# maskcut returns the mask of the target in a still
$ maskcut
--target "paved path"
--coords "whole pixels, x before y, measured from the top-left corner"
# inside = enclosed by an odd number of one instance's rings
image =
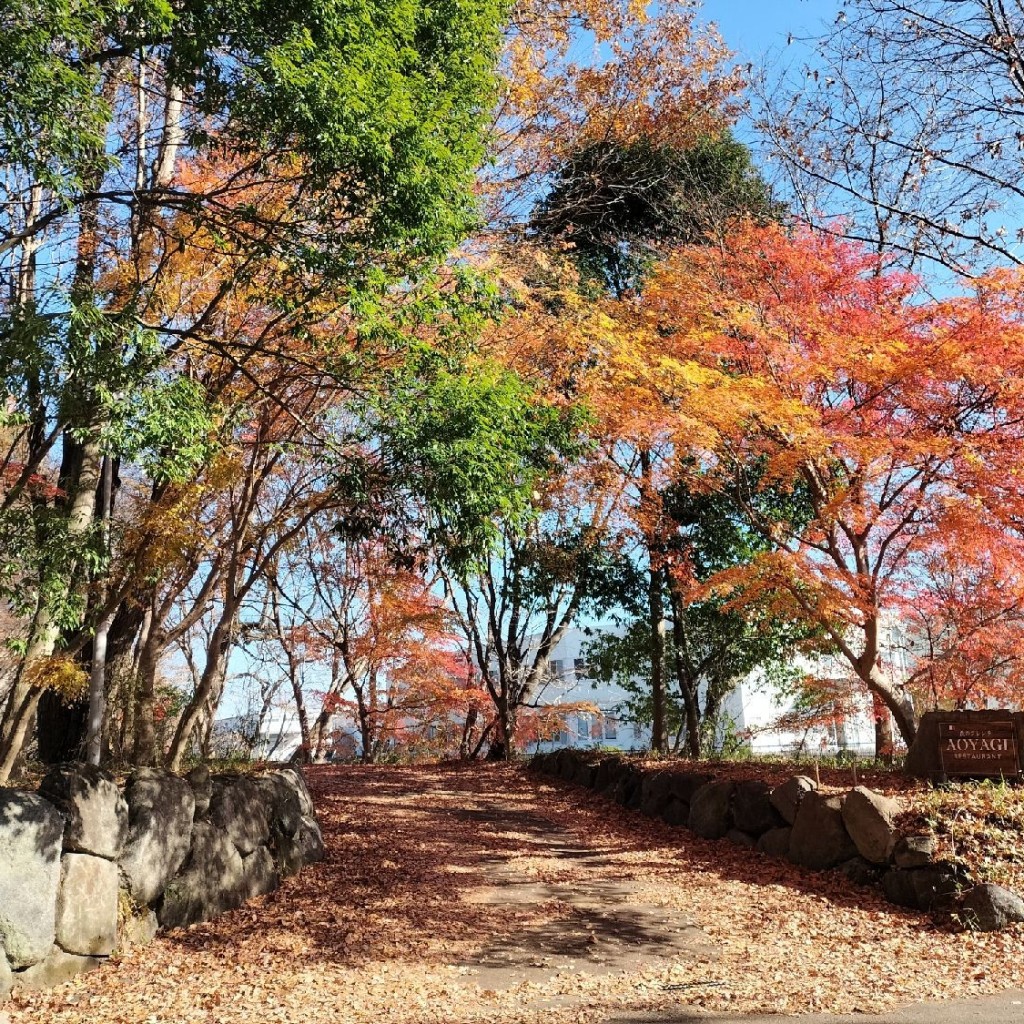
[[[485,871],[489,885],[469,890],[462,898],[471,903],[515,908],[520,913],[553,905],[559,908],[558,916],[530,924],[513,934],[486,945],[461,962],[483,989],[503,990],[522,983],[543,983],[558,973],[573,972],[594,976],[655,966],[659,963],[714,956],[706,936],[688,916],[638,899],[639,887],[631,882],[595,879],[584,886],[538,882],[503,862],[490,862]],[[497,801],[480,803],[470,813],[483,828],[501,832],[515,831],[520,848],[528,853],[533,864],[546,860],[548,873],[557,876],[565,865],[577,868],[602,858],[601,851],[580,844],[543,817],[515,812]]]
[[[884,1014],[828,1015],[817,1014],[796,1016],[727,1014],[698,1012],[688,1012],[672,1015],[616,1016],[608,1019],[606,1024],[777,1024],[789,1020],[803,1024],[1022,1024],[1024,1020],[1024,990],[967,1002],[921,1003]]]
[[[597,879],[583,886],[536,883],[498,860],[486,868],[491,886],[469,891],[468,902],[514,907],[520,911],[557,902],[570,912],[552,920],[524,928],[516,936],[489,944],[461,963],[482,989],[502,990],[525,982],[542,983],[562,971],[594,976],[656,967],[662,962],[714,960],[714,948],[700,928],[688,917],[636,899],[638,885]],[[920,1003],[880,1015],[864,1014],[842,1015],[816,1014],[794,1016],[727,1014],[696,1010],[666,1015],[613,1016],[605,1024],[777,1024],[788,1019],[801,1024],[1024,1024],[1024,992],[1013,992],[968,1002]],[[513,812],[501,801],[479,802],[461,815],[474,819],[482,829],[515,833],[520,844],[550,862],[555,873],[561,864],[581,865],[600,859],[601,852],[578,842],[541,816]],[[585,1001],[562,997],[556,1000],[538,1000],[529,1007],[584,1005]],[[680,1002],[685,1002],[686,984],[679,986]]]

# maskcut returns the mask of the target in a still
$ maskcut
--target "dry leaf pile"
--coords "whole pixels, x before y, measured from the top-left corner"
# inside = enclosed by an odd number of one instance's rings
[[[968,997],[1024,986],[1024,930],[991,935],[955,933],[924,916],[900,911],[832,874],[815,874],[645,819],[578,788],[541,780],[518,767],[450,765],[425,767],[323,767],[309,771],[329,851],[327,861],[286,882],[278,891],[216,921],[171,934],[53,992],[26,994],[4,1008],[15,1021],[42,1024],[155,1024],[159,1022],[337,1024],[518,1024],[604,1021],[615,1013],[697,1006],[718,1009],[798,1012],[872,1010],[922,999]],[[475,983],[473,965],[487,946],[570,913],[558,900],[505,907],[472,899],[510,874],[523,880],[564,884],[581,891],[615,880],[631,882],[631,900],[677,911],[697,922],[708,937],[708,953],[596,977],[566,970],[542,982],[483,989]],[[563,830],[595,856],[556,858],[529,840],[544,829]]]

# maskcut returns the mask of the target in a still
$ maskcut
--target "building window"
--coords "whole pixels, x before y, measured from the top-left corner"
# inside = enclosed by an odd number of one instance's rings
[[[617,740],[618,736],[618,722],[613,718],[606,718],[604,721],[604,739],[609,740]]]
[[[581,658],[576,658],[574,661],[574,668],[576,676],[580,678],[586,678],[588,674],[588,671],[585,659]]]
[[[561,677],[563,670],[563,661],[556,659],[549,660],[550,674],[555,677]]]

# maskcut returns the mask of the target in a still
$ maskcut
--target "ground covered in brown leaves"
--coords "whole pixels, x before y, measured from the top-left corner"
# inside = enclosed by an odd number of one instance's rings
[[[21,996],[5,1008],[14,1020],[44,1024],[133,1024],[177,1021],[232,1024],[274,1022],[377,1024],[600,1022],[617,1013],[693,1008],[798,1012],[874,1010],[919,1000],[968,997],[1024,986],[1024,930],[993,934],[955,933],[924,916],[903,912],[832,874],[810,874],[720,841],[705,841],[640,816],[572,786],[540,780],[521,768],[481,765],[468,767],[318,768],[309,772],[328,847],[327,861],[286,882],[280,890],[216,921],[169,934],[54,992]],[[479,897],[512,877],[556,891],[603,892],[614,883],[633,901],[693,920],[704,932],[703,946],[677,958],[656,957],[631,969],[593,974],[559,969],[549,977],[484,988],[477,968],[490,950],[580,911],[559,898],[509,905]],[[573,845],[534,842],[543,834],[572,837]]]

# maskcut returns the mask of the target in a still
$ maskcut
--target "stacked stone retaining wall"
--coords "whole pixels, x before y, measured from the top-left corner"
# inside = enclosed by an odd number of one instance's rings
[[[0,1001],[15,988],[50,988],[101,963],[118,948],[151,939],[159,928],[173,928],[212,918],[278,886],[281,879],[324,857],[323,841],[307,786],[298,769],[284,769],[255,776],[213,776],[201,766],[184,778],[156,769],[138,769],[121,789],[111,774],[87,764],[65,764],[51,771],[35,793],[0,788]]]
[[[736,781],[675,766],[652,768],[620,756],[600,756],[588,751],[565,749],[534,757],[530,767],[547,775],[590,788],[625,807],[677,827],[684,827],[707,839],[723,839],[769,856],[781,857],[807,869],[840,871],[856,884],[879,886],[891,903],[911,909],[955,915],[965,926],[996,931],[1015,921],[1024,921],[1024,900],[1009,890],[989,883],[975,884],[959,866],[939,857],[931,835],[901,835],[895,822],[902,808],[898,801],[861,786],[840,793],[820,791],[814,779],[800,774],[776,786],[757,780]]]

